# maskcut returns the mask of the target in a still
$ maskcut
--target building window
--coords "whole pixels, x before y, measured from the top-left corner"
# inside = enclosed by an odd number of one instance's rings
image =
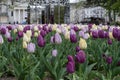
[[[13,11],[11,11],[11,16],[13,16]]]

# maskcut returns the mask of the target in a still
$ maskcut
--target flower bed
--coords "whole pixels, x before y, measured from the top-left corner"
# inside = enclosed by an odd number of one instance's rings
[[[10,75],[15,77],[19,80],[44,80],[47,78],[49,78],[53,80],[96,80],[94,79],[101,80],[115,80],[119,79],[120,69],[120,37],[120,28],[119,26],[115,26],[99,25],[99,26],[92,24],[87,25],[71,24],[70,25],[64,24],[59,25],[57,24],[51,25],[53,24],[42,24],[44,25],[38,24],[40,25],[1,25],[0,28],[0,76],[4,78],[4,75]]]

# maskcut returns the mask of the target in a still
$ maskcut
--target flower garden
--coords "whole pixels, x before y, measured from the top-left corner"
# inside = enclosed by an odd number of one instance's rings
[[[64,24],[59,25],[57,24],[41,24],[37,25],[1,25],[0,28],[0,77],[14,77],[18,80],[120,80],[120,41],[120,27],[118,26],[99,25],[89,24],[90,25],[68,24],[70,25]]]

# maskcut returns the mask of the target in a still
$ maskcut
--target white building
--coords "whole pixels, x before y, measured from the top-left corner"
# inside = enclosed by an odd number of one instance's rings
[[[5,4],[4,6],[1,2],[0,7],[0,23],[7,23],[8,22],[8,18],[7,7]]]
[[[26,3],[22,3],[18,2],[20,3],[16,2],[11,2],[11,0],[7,0],[4,4],[4,2],[0,3],[1,4],[0,9],[0,23],[15,23],[19,22],[17,23],[22,23],[26,21],[25,17],[27,17],[27,10],[26,12],[28,4],[26,1]]]

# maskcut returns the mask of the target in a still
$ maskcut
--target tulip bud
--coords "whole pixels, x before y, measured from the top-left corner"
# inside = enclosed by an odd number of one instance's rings
[[[58,56],[56,55],[58,54],[56,49],[52,50],[52,56],[54,57]]]
[[[62,39],[59,33],[56,33],[54,37],[56,45],[57,44],[58,44],[62,43]]]
[[[70,73],[74,73],[75,71],[75,66],[74,62],[68,62],[66,68],[67,72]]]
[[[33,43],[29,43],[27,46],[27,51],[30,53],[34,53],[35,51],[35,44]]]
[[[85,40],[81,38],[80,37],[79,45],[80,49],[86,49],[87,48],[87,44]]]
[[[82,63],[84,63],[86,61],[86,57],[85,52],[81,50],[82,51],[80,51],[76,54],[76,58],[77,62]]]
[[[23,41],[23,48],[27,48],[27,42]]]

